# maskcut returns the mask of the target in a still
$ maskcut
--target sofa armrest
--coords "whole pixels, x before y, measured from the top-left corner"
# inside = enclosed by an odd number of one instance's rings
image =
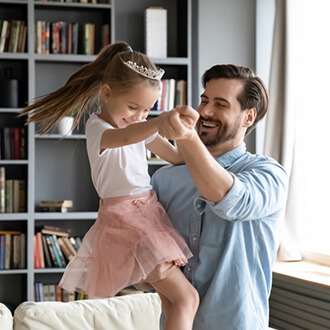
[[[13,324],[13,319],[11,311],[9,310],[5,304],[1,303],[0,304],[0,329],[3,330],[12,330]]]
[[[31,329],[36,330],[53,330],[57,329],[66,330],[78,329],[83,330],[106,330],[110,329],[115,330],[132,330],[159,329],[159,319],[161,311],[161,305],[159,296],[155,293],[145,293],[109,298],[84,300],[62,303],[64,302],[24,302],[17,307],[14,313],[14,329],[19,330]]]

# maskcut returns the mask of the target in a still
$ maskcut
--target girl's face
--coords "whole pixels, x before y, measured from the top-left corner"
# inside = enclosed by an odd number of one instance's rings
[[[107,86],[102,88],[108,88],[108,95],[103,92],[103,105],[101,113],[101,116],[113,126],[119,128],[124,128],[131,124],[142,121],[147,118],[150,110],[157,100],[160,92],[159,88],[145,84],[138,84],[126,92],[121,93],[117,93]]]

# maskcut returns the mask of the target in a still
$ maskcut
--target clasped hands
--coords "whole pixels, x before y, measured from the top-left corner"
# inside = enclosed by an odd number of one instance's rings
[[[173,140],[180,140],[189,139],[192,135],[196,133],[195,128],[197,122],[199,118],[198,112],[189,106],[183,105],[181,106],[176,106],[173,110],[162,113],[158,118],[159,122],[158,124],[159,128],[158,130],[159,134],[168,139]]]

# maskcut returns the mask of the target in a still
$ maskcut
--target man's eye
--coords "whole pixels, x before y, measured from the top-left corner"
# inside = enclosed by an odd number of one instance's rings
[[[132,106],[129,106],[129,109],[134,110],[138,109],[137,108]]]
[[[225,108],[226,106],[222,104],[218,103],[214,105],[218,108]]]

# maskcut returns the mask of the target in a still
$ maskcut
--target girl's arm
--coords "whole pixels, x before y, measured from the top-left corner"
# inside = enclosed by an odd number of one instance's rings
[[[101,140],[100,147],[101,151],[108,148],[115,148],[131,144],[137,143],[146,139],[158,131],[159,117],[157,117],[146,121],[132,124],[124,128],[112,129],[106,130],[103,134]]]
[[[182,164],[184,163],[184,160],[177,148],[173,145],[167,140],[158,134],[156,138],[150,143],[147,145],[147,149],[161,158],[175,165]]]

